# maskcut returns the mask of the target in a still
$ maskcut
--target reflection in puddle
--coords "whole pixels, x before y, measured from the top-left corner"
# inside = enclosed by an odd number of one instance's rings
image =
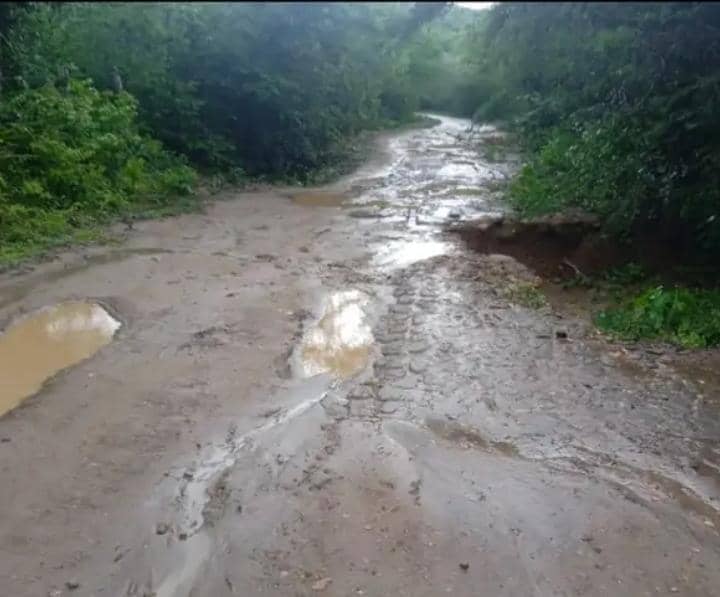
[[[64,303],[41,310],[11,326],[0,338],[0,415],[15,407],[23,400],[39,390],[44,381],[62,369],[86,359],[109,342],[121,324],[97,304],[76,301]]]
[[[305,335],[300,350],[300,367],[303,378],[325,373],[333,373],[339,377],[346,378],[358,372],[364,368],[368,360],[373,339],[371,328],[366,322],[365,308],[368,303],[368,297],[357,290],[335,292],[327,298],[323,307],[323,316],[316,325]]]
[[[298,193],[292,196],[292,201],[299,205],[309,206],[332,207],[343,205],[346,199],[343,194],[324,191],[310,191]]]
[[[419,241],[409,240],[399,241],[391,242],[383,246],[377,254],[375,258],[375,265],[382,267],[403,267],[419,261],[427,259],[447,253],[451,247],[451,243],[432,240]]]

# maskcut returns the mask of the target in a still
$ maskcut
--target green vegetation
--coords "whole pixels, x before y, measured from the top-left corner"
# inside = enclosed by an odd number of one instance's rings
[[[523,282],[516,282],[505,288],[502,294],[504,298],[518,305],[533,309],[539,309],[547,305],[547,300],[545,296],[535,283]]]
[[[121,215],[166,213],[186,206],[198,173],[236,182],[249,178],[310,183],[329,179],[359,156],[357,141],[361,132],[413,121],[418,102],[406,49],[420,30],[448,7],[443,3],[408,4],[292,3],[69,3],[4,3],[0,8],[0,135],[0,262],[11,262],[67,240],[93,236],[95,227]]]
[[[17,93],[0,105],[0,239],[0,261],[8,261],[69,238],[82,238],[93,224],[141,208],[163,208],[175,196],[190,193],[196,174],[181,161],[164,151],[159,143],[140,134],[136,122],[136,101],[125,92],[116,96],[99,93],[88,81],[72,80],[63,92],[50,85]]]
[[[619,338],[628,340],[651,339],[671,342],[687,348],[704,348],[720,344],[720,290],[693,290],[685,288],[673,288],[669,289],[659,286],[649,288],[640,294],[625,300],[619,307],[606,310],[597,315],[596,324],[603,330]]]
[[[720,250],[720,36],[720,5],[712,3],[503,3],[495,6],[476,28],[472,56],[477,89],[474,101],[477,119],[502,120],[519,132],[527,153],[527,164],[511,188],[510,198],[521,213],[535,215],[577,206],[601,216],[609,233],[630,239],[639,232],[651,230],[664,240],[677,241],[678,247],[709,257]]]

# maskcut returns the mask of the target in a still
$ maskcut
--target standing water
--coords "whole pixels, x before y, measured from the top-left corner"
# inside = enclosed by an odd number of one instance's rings
[[[97,304],[78,301],[72,301],[59,304],[39,311],[11,326],[0,338],[0,416],[15,407],[26,398],[37,392],[48,378],[65,368],[80,362],[91,356],[110,341],[121,324]]]

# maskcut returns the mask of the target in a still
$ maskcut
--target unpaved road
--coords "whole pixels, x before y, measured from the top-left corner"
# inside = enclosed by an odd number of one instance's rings
[[[631,366],[581,322],[545,309],[531,310],[508,303],[498,289],[509,280],[533,275],[511,258],[471,254],[441,229],[443,223],[499,210],[492,184],[513,170],[510,163],[487,164],[458,136],[468,123],[444,117],[438,127],[389,135],[373,163],[321,193],[291,200],[293,189],[241,194],[213,204],[206,213],[138,224],[121,247],[69,252],[22,275],[0,277],[0,323],[46,305],[73,299],[97,299],[124,323],[112,341],[91,358],[58,374],[37,394],[0,419],[0,593],[4,596],[88,595],[176,597],[269,596],[428,596],[720,595],[720,420],[716,387],[682,377],[651,355],[648,367]]]

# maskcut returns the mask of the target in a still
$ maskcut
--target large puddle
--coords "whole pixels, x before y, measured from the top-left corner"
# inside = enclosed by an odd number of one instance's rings
[[[19,321],[0,336],[0,416],[18,405],[21,401],[37,392],[45,380],[61,370],[88,358],[109,342],[121,324],[111,316],[99,304],[77,301],[71,301],[43,309]]]
[[[302,377],[309,377],[324,373],[332,373],[341,378],[347,378],[362,370],[367,363],[373,340],[371,328],[366,321],[365,307],[368,303],[368,297],[357,290],[335,292],[327,297],[323,306],[323,315],[316,325],[306,333],[299,349],[296,364]]]

